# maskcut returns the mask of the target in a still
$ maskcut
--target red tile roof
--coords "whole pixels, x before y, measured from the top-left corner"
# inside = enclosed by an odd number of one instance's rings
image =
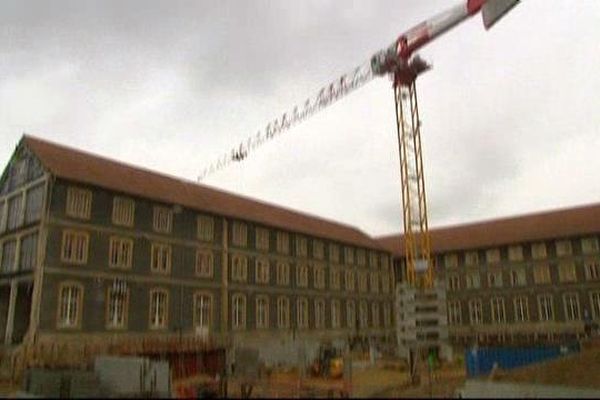
[[[378,242],[356,228],[230,193],[199,184],[122,163],[27,135],[22,139],[51,173],[58,177],[167,203],[178,204],[188,208],[258,223],[287,230],[375,249],[383,249]]]
[[[531,214],[504,218],[461,225],[431,229],[432,252],[436,253],[464,249],[470,249],[490,247],[555,238],[600,233],[600,203],[572,208],[554,210]],[[404,254],[404,246],[403,235],[396,234],[377,238],[381,245],[399,257]]]

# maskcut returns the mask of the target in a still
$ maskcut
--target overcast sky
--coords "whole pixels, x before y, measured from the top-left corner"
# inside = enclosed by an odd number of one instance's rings
[[[393,41],[404,30],[454,4],[456,0],[245,0],[184,1],[162,0],[52,1],[2,0],[0,4],[0,160],[4,166],[23,132],[184,178],[194,180],[211,161],[285,111]],[[419,53],[435,67],[418,79],[430,226],[439,226],[598,202],[600,193],[600,0],[525,0],[488,33],[477,15]],[[392,89],[389,79],[379,78],[251,154],[247,160],[206,178],[205,184],[357,226],[373,236],[402,230],[400,184]]]

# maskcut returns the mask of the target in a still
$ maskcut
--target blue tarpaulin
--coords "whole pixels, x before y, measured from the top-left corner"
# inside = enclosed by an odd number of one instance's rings
[[[470,377],[489,374],[493,367],[494,363],[497,363],[499,368],[506,369],[510,369],[556,358],[562,355],[574,353],[580,351],[579,342],[574,344],[550,346],[522,347],[507,347],[473,348],[465,350],[465,355],[467,374]]]

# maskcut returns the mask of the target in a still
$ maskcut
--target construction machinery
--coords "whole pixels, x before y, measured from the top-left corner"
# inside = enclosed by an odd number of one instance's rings
[[[520,0],[463,0],[461,3],[415,26],[399,36],[391,45],[377,52],[364,63],[323,88],[316,94],[269,123],[261,130],[224,155],[203,171],[198,180],[234,162],[241,162],[253,150],[340,99],[378,76],[391,76],[393,83],[400,166],[405,255],[403,269],[405,286],[398,289],[397,303],[405,317],[399,318],[398,331],[399,345],[409,360],[418,358],[412,356],[423,349],[427,351],[447,339],[447,320],[445,306],[445,290],[435,285],[434,266],[431,260],[431,246],[428,228],[427,209],[421,139],[421,121],[418,106],[416,78],[432,67],[414,53],[462,22],[481,12],[485,28],[489,29],[517,4]],[[416,371],[414,363],[410,363],[410,371]]]

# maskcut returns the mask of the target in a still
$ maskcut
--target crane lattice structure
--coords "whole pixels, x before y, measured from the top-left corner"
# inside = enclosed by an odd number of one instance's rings
[[[265,128],[220,157],[202,172],[198,178],[199,182],[207,176],[224,168],[234,162],[239,162],[247,158],[249,153],[265,143],[345,96],[378,76],[392,76],[394,92],[400,163],[406,275],[406,279],[410,285],[424,289],[432,287],[434,280],[433,266],[431,262],[431,246],[428,226],[427,209],[420,129],[421,125],[418,108],[416,85],[416,77],[430,68],[415,52],[441,35],[481,11],[485,28],[488,29],[519,3],[519,0],[463,0],[459,4],[414,27],[398,37],[390,46],[377,52],[366,62],[322,88],[319,92],[267,124]]]

